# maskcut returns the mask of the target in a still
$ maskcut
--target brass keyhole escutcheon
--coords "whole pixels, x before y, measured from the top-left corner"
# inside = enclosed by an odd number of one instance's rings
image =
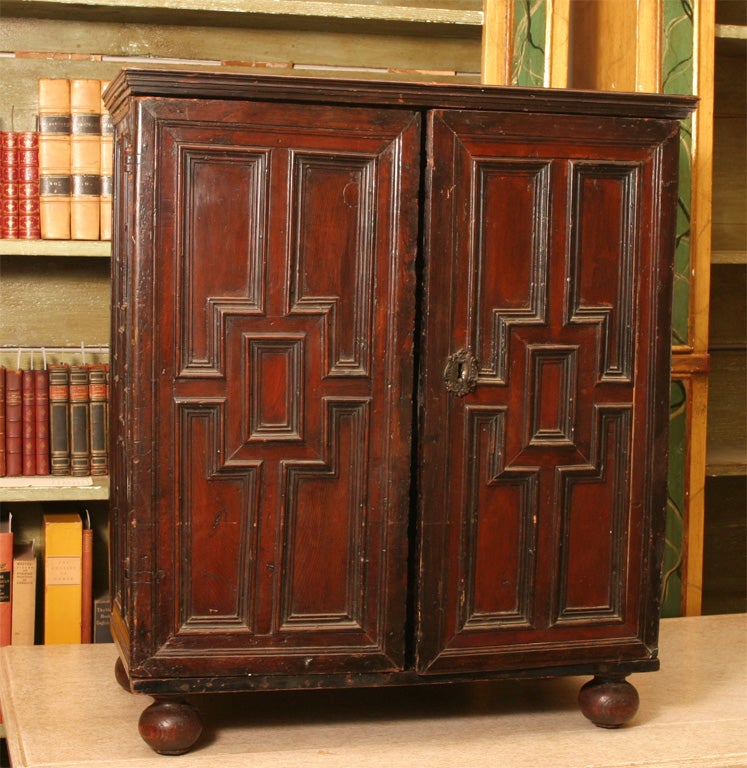
[[[476,387],[478,378],[478,367],[476,359],[469,349],[461,349],[449,356],[446,363],[443,376],[447,391],[462,397],[474,391]]]

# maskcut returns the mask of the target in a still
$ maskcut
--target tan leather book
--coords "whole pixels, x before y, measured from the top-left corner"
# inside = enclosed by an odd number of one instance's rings
[[[101,96],[100,81],[93,79],[71,79],[70,84],[71,124],[70,154],[71,158],[71,239],[84,240],[98,240],[100,227],[100,180],[101,158]]]
[[[111,117],[105,107],[102,99],[101,106],[101,167],[100,172],[101,178],[100,215],[100,240],[111,240],[113,172],[113,125]],[[103,93],[110,81],[101,81],[101,93]]]
[[[70,239],[70,135],[71,125],[69,80],[59,78],[41,78],[38,82],[39,122],[39,206],[41,235],[43,239]]]

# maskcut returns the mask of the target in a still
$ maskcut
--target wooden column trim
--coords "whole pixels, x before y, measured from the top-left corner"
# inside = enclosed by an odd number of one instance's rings
[[[513,54],[513,0],[484,0],[484,14],[482,44],[482,64],[481,68],[482,82],[489,85],[510,85]]]
[[[662,80],[662,37],[663,15],[663,0],[647,0],[643,3],[639,0],[637,8],[636,74],[636,90],[646,92],[660,92]]]
[[[570,0],[547,0],[546,25],[544,87],[563,88],[568,87],[569,73],[570,10]]]

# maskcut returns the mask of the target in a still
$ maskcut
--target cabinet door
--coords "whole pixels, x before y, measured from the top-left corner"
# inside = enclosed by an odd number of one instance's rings
[[[390,670],[403,664],[412,400],[412,340],[414,325],[414,263],[417,241],[420,129],[417,113],[274,103],[156,99],[140,103],[138,234],[140,252],[132,276],[142,389],[133,393],[132,471],[150,490],[141,494],[131,541],[134,677],[222,675]]]
[[[613,118],[437,112],[430,117],[428,206],[426,217],[426,318],[424,324],[419,526],[420,570],[417,659],[421,673],[547,666],[653,657],[655,648],[666,454],[668,323],[671,275],[668,263],[673,247],[671,178],[675,157],[676,124]]]

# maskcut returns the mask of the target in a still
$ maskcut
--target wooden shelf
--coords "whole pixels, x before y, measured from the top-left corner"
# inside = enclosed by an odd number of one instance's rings
[[[0,244],[0,256],[49,256],[72,257],[93,257],[102,258],[109,257],[111,248],[110,241],[51,240],[12,240],[1,239]]]
[[[711,263],[715,265],[730,264],[747,264],[747,250],[713,250],[711,254]]]
[[[8,477],[0,478],[0,502],[78,501],[95,500],[109,500],[109,476],[83,477],[51,477]]]
[[[454,31],[461,35],[464,30],[482,30],[483,16],[481,0],[454,0],[447,2],[428,0],[179,0],[129,0],[124,4],[119,0],[3,0],[3,16],[64,20],[109,21],[120,23],[141,22],[181,25],[193,24],[249,27],[262,26],[280,28],[339,27],[345,24],[362,25],[377,28],[383,25],[395,28],[425,26],[441,34]]]

